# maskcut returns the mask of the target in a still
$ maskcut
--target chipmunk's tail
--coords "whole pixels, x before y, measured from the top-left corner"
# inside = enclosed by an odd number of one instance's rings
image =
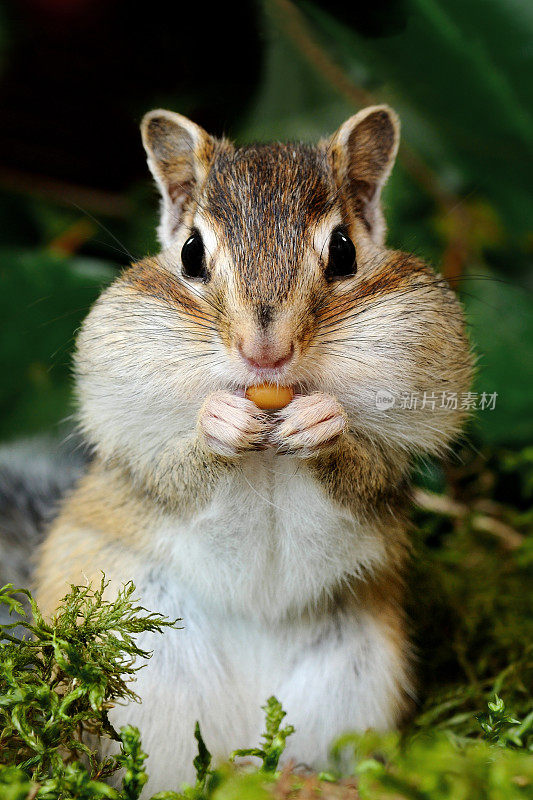
[[[49,437],[39,437],[18,442],[0,447],[0,587],[9,582],[20,588],[31,588],[33,566],[37,549],[43,537],[46,527],[54,517],[61,499],[83,471],[87,458],[77,441],[70,438],[61,442]],[[0,604],[0,623],[8,622],[5,611]]]

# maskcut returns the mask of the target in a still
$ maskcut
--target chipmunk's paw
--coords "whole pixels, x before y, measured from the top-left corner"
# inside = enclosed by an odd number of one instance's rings
[[[264,449],[267,445],[266,438],[268,426],[266,416],[256,405],[246,398],[237,396],[225,391],[219,391],[208,396],[199,413],[198,425],[205,444],[210,451],[218,455],[229,457],[237,456],[249,451]]]
[[[277,413],[277,422],[270,435],[270,439],[280,453],[295,455],[302,458],[311,458],[319,452],[333,447],[348,425],[346,413],[335,397],[327,394],[315,393],[310,395],[296,397],[289,405]]]

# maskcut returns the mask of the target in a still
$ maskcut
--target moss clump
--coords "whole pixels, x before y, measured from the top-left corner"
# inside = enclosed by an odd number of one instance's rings
[[[150,653],[138,647],[134,638],[143,631],[159,632],[175,625],[159,615],[147,612],[133,601],[134,586],[130,583],[124,586],[113,601],[104,600],[106,584],[103,578],[99,588],[73,586],[50,623],[44,620],[31,594],[22,590],[31,607],[32,621],[28,620],[23,606],[10,584],[0,589],[0,601],[22,620],[1,627],[0,638],[0,796],[18,798],[28,782],[39,797],[49,799],[67,797],[91,798],[97,796],[110,797],[116,794],[102,780],[121,768],[125,768],[123,797],[127,800],[138,796],[145,780],[142,770],[143,759],[137,734],[131,727],[116,731],[109,721],[108,711],[116,701],[130,701],[138,699],[128,683],[137,670],[136,659],[150,658]],[[122,750],[120,756],[100,761],[95,750],[82,740],[82,732],[111,738],[121,743]],[[21,640],[11,634],[15,627],[25,632]],[[78,760],[84,756],[90,766],[86,769]]]

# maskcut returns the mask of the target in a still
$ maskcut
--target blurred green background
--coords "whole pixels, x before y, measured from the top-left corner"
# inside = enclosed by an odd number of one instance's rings
[[[225,5],[212,11],[168,8],[157,0],[139,9],[121,0],[27,0],[3,3],[0,12],[0,94],[3,110],[0,143],[0,307],[2,320],[0,439],[5,440],[52,429],[71,412],[70,357],[76,328],[99,291],[125,263],[156,250],[157,197],[146,168],[137,127],[143,111],[160,104],[191,116],[213,133],[224,133],[239,140],[285,138],[314,139],[332,131],[361,106],[388,101],[401,114],[403,147],[385,194],[390,246],[416,252],[443,271],[462,297],[479,360],[475,391],[498,392],[495,410],[479,411],[468,435],[475,446],[522,448],[531,441],[533,368],[532,272],[533,86],[533,5],[527,0],[393,0],[369,3],[271,1]]]

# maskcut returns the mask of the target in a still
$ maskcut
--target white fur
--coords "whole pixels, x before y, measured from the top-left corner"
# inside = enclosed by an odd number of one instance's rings
[[[182,617],[183,630],[144,637],[142,645],[154,648],[154,656],[139,673],[135,689],[144,701],[142,705],[115,708],[110,715],[115,726],[130,722],[140,727],[144,748],[151,754],[147,766],[150,778],[143,795],[170,788],[177,789],[181,781],[193,779],[192,763],[197,747],[193,737],[195,721],[199,721],[204,739],[216,760],[225,759],[232,748],[258,746],[264,721],[260,707],[272,693],[281,701],[287,713],[286,723],[295,725],[297,731],[289,740],[283,763],[291,759],[321,767],[327,764],[328,749],[335,737],[347,730],[371,727],[383,730],[394,724],[395,701],[400,702],[399,688],[410,689],[409,682],[385,632],[366,613],[328,613],[323,616],[267,623],[244,613],[228,612],[226,604],[204,603],[180,581],[170,567],[156,573],[146,570],[134,576],[145,605]]]
[[[155,650],[152,660],[140,671],[134,688],[144,703],[115,708],[110,715],[115,726],[130,723],[140,727],[144,747],[151,755],[147,767],[151,778],[144,791],[145,796],[193,778],[192,760],[197,752],[193,734],[198,719],[207,745],[217,759],[226,758],[232,749],[257,745],[264,721],[260,707],[272,693],[281,701],[297,731],[288,743],[285,760],[295,759],[320,767],[326,766],[329,746],[336,737],[348,729],[387,728],[394,724],[401,692],[413,693],[402,656],[392,645],[387,630],[354,603],[352,608],[324,611],[319,602],[351,576],[372,572],[384,559],[385,544],[377,531],[354,520],[350,512],[333,503],[312,479],[300,459],[256,453],[244,458],[242,473],[231,473],[222,481],[208,506],[187,522],[172,514],[164,514],[137,558],[138,567],[131,573],[144,606],[181,619],[182,630],[142,637],[141,645]]]
[[[301,614],[306,607],[316,604],[351,576],[357,576],[380,565],[384,558],[384,544],[379,534],[371,527],[356,522],[350,511],[332,502],[320,488],[299,460],[265,453],[245,456],[241,471],[228,473],[219,483],[212,501],[188,522],[166,514],[151,537],[150,556],[171,568],[177,581],[201,602],[206,609],[236,613],[273,622],[292,614]]]

